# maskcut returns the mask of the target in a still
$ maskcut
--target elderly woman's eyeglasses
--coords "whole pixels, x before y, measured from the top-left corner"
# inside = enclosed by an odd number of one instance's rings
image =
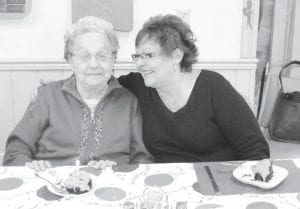
[[[140,58],[145,61],[147,61],[156,56],[162,55],[160,54],[162,53],[157,53],[157,54],[150,52],[148,53],[132,54],[131,56],[133,60],[133,61],[137,62]]]
[[[105,62],[109,60],[113,57],[115,56],[116,52],[110,52],[102,51],[104,52],[99,52],[94,55],[92,55],[89,53],[85,52],[73,53],[71,51],[70,55],[73,56],[77,57],[82,63],[89,63],[93,56],[94,56],[97,62]]]

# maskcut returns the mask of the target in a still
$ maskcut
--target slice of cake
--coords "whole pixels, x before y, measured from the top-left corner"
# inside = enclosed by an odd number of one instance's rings
[[[82,170],[77,170],[75,171],[69,175],[65,182],[65,186],[67,191],[72,194],[81,194],[90,191],[92,187],[92,180],[88,173],[86,171]]]
[[[254,174],[254,179],[258,181],[269,182],[270,180],[273,176],[273,170],[272,163],[270,159],[264,159],[260,161],[259,161],[254,165],[252,166],[252,170]]]

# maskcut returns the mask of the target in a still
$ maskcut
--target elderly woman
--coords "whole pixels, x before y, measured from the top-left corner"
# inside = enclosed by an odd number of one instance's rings
[[[194,35],[188,25],[179,18],[173,15],[158,15],[148,20],[138,34],[135,41],[136,53],[131,56],[136,63],[139,73],[133,73],[119,78],[120,84],[129,89],[138,98],[143,119],[143,129],[144,143],[157,162],[191,162],[206,161],[251,160],[269,158],[269,147],[261,132],[254,115],[239,93],[218,73],[206,70],[194,70],[191,64],[196,63],[198,52],[195,42]]]
[[[28,107],[24,116],[10,135],[7,142],[3,163],[5,165],[27,165],[34,168],[43,169],[52,165],[71,165],[78,159],[84,164],[101,160],[109,160],[120,164],[152,162],[152,158],[145,148],[142,140],[141,119],[140,111],[137,100],[127,89],[121,87],[118,82],[112,75],[112,71],[116,58],[118,47],[118,41],[111,24],[94,17],[82,18],[65,33],[65,58],[70,64],[74,74],[68,79],[49,83],[40,88],[35,102]]]

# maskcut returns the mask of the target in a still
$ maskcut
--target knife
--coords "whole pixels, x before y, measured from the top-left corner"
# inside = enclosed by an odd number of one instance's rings
[[[216,194],[221,194],[220,190],[215,180],[209,167],[210,166],[205,166],[206,174],[207,172],[210,181]]]

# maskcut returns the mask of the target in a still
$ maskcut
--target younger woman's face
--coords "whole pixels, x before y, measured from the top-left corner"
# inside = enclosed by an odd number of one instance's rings
[[[136,48],[136,54],[138,57],[136,61],[137,69],[142,75],[146,86],[154,88],[158,88],[165,85],[168,85],[170,76],[174,73],[175,67],[175,61],[171,55],[166,55],[159,43],[154,40],[144,38]]]

